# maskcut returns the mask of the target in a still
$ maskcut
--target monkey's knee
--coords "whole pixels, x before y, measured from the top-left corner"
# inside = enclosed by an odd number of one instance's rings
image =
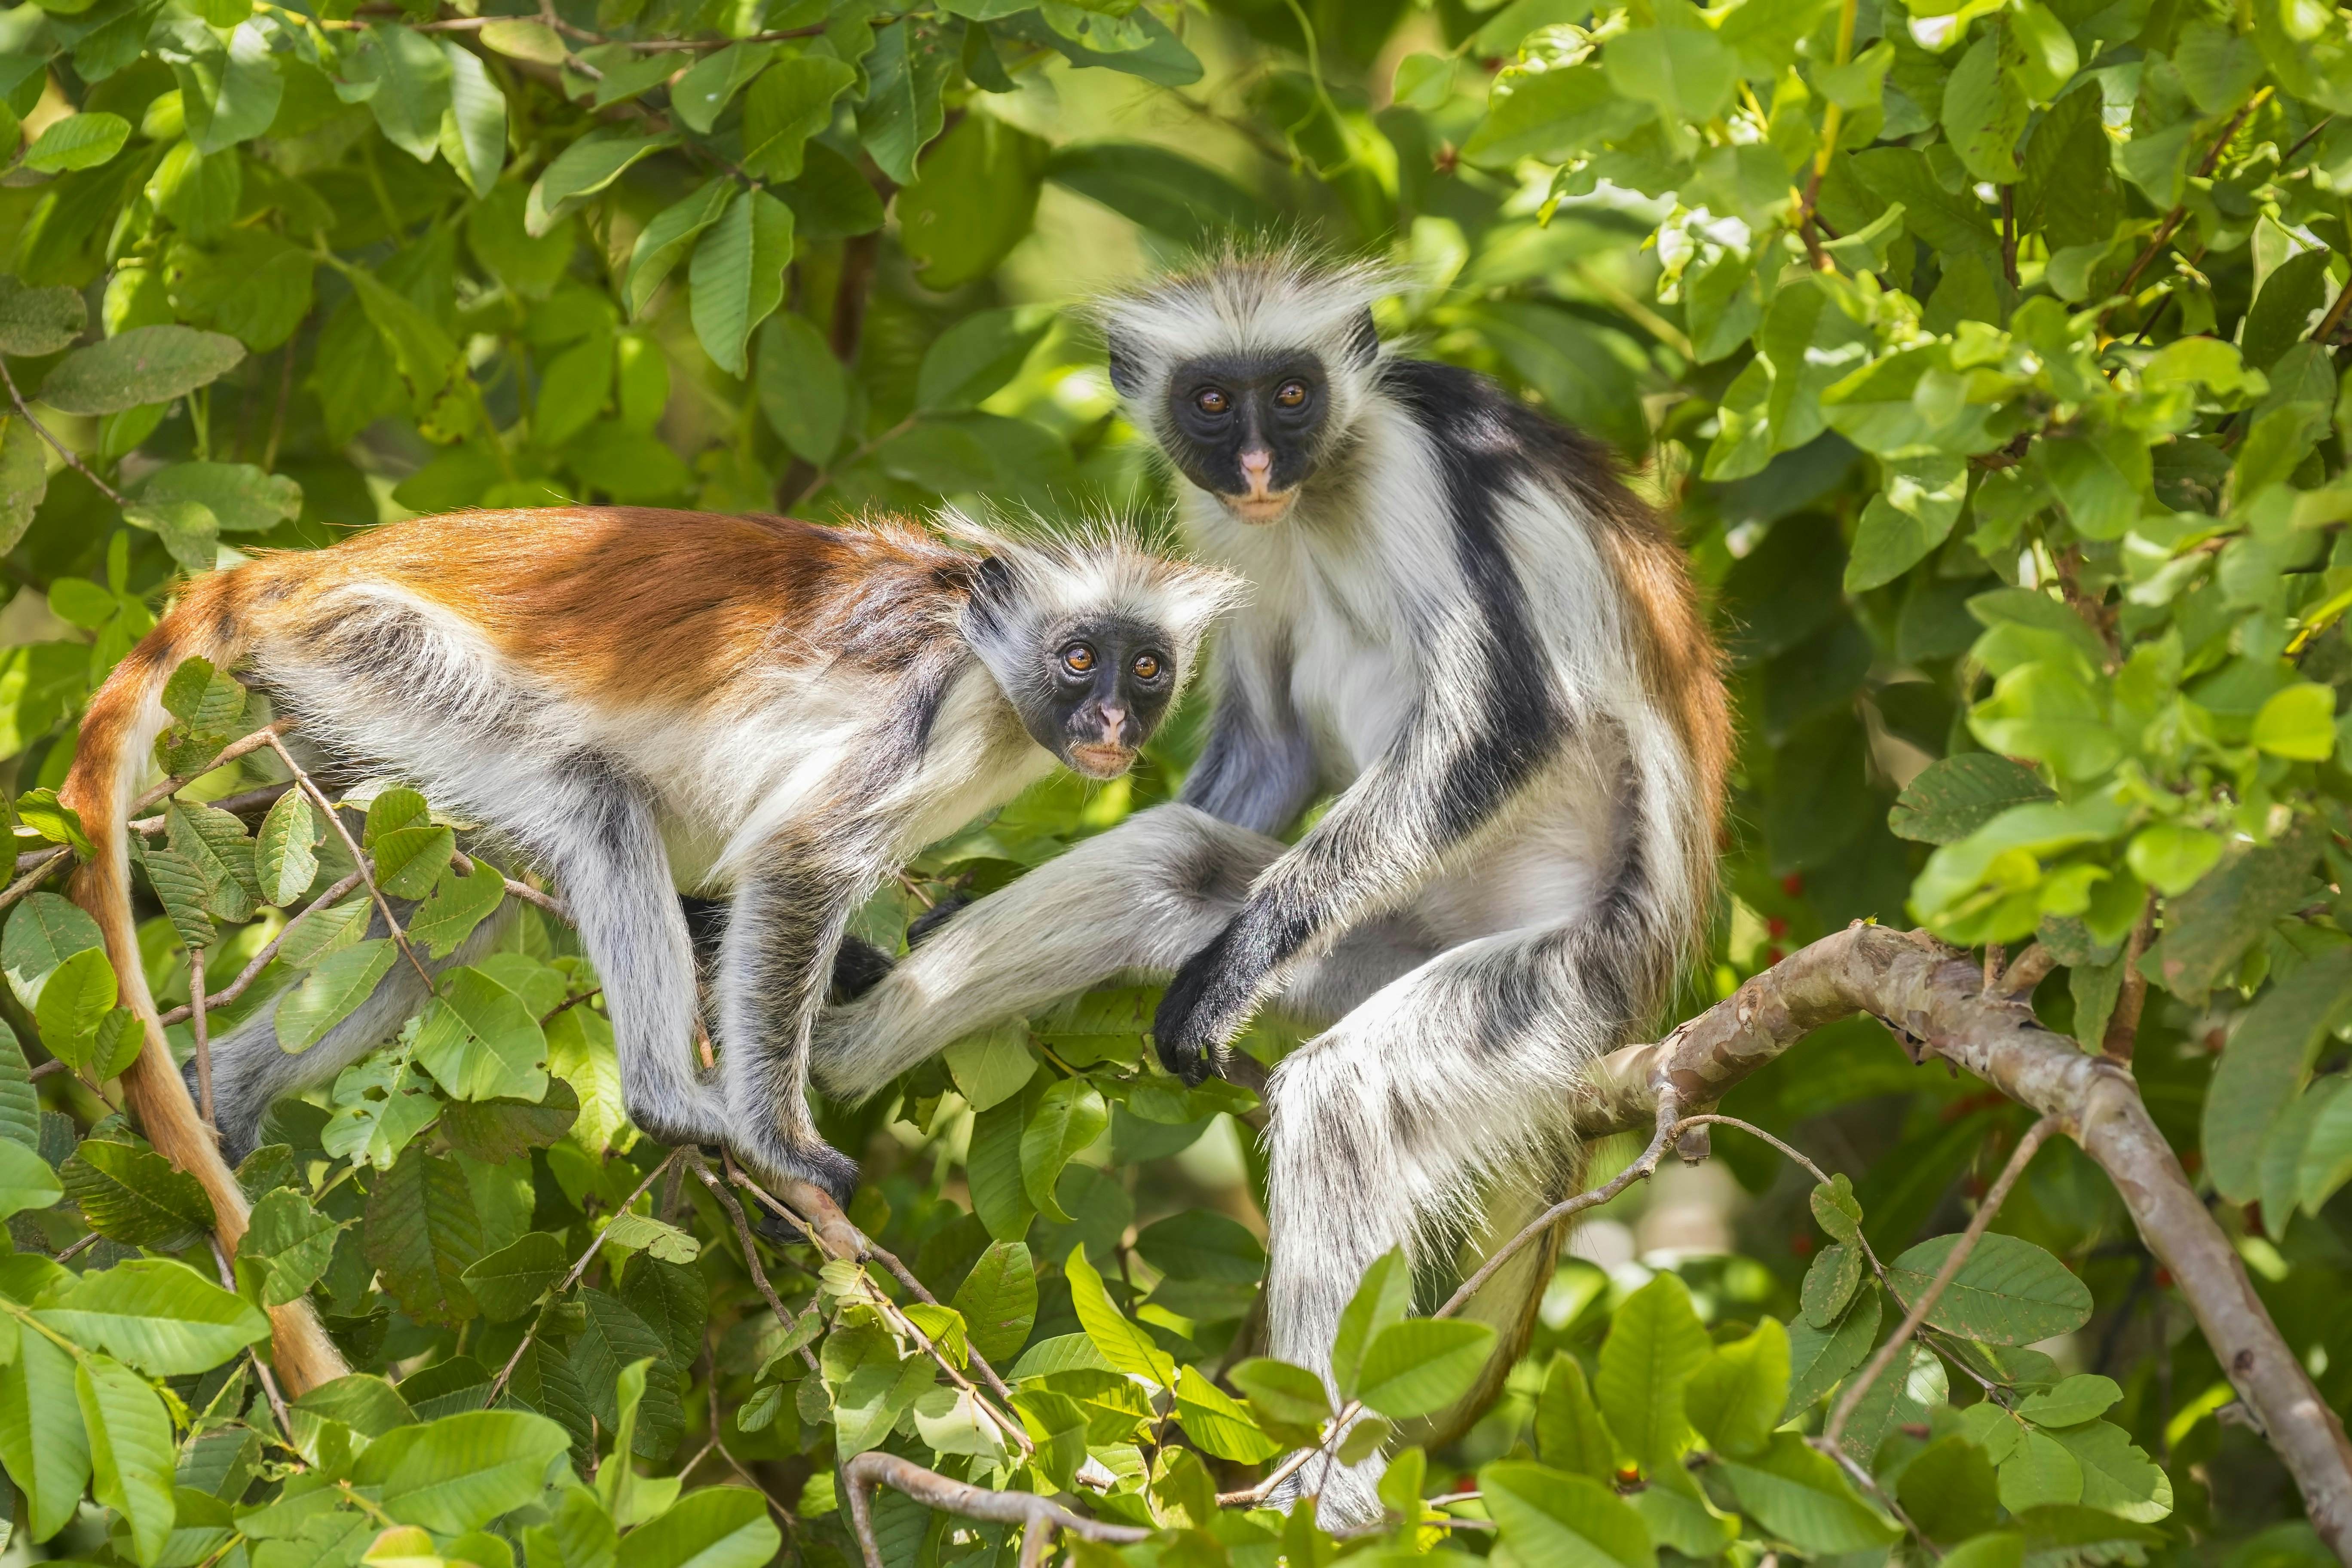
[[[845,1005],[866,994],[887,978],[896,965],[896,960],[880,949],[854,935],[845,936],[835,956],[827,1001],[835,1005]]]

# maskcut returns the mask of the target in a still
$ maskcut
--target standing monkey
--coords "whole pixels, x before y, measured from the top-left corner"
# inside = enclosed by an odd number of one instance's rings
[[[207,1185],[227,1247],[244,1228],[244,1200],[173,1068],[143,976],[129,900],[124,811],[165,720],[159,695],[173,668],[190,656],[240,668],[306,743],[341,765],[408,781],[555,877],[604,992],[630,1120],[660,1142],[726,1144],[764,1178],[812,1180],[846,1203],[857,1167],[817,1133],[804,1096],[807,1038],[851,914],[904,858],[1062,763],[1100,779],[1124,773],[1179,692],[1203,632],[1236,586],[1228,574],[1153,557],[1115,535],[1027,542],[981,535],[971,551],[903,525],[837,530],[793,521],[614,508],[471,512],[383,526],[322,551],[277,553],[195,581],[92,700],[66,793],[100,848],[75,889],[98,921],[147,1043],[124,1081],[151,1141]],[[270,1008],[211,1047],[221,1144],[245,1152],[272,1098],[324,1080],[386,1039],[426,998],[417,972],[397,964],[361,1007],[300,1056],[280,1050]],[[695,1071],[696,971],[669,858],[674,845],[738,889],[717,961],[718,1081]],[[310,1356],[297,1390],[338,1369],[304,1302],[279,1310],[279,1357]]]
[[[1178,805],[1145,813],[956,916],[867,995],[821,1023],[815,1072],[829,1089],[862,1093],[959,1036],[1122,973],[1173,973],[1154,1026],[1161,1061],[1192,1082],[1214,1069],[1261,1004],[1328,1029],[1279,1064],[1268,1087],[1271,1352],[1325,1373],[1340,1310],[1368,1264],[1398,1245],[1426,1264],[1477,1232],[1497,1240],[1581,1177],[1568,1112],[1585,1068],[1654,1015],[1708,918],[1730,725],[1717,661],[1676,546],[1599,447],[1468,372],[1388,353],[1369,314],[1381,275],[1276,255],[1231,258],[1112,302],[1104,313],[1114,384],[1179,476],[1181,521],[1196,551],[1248,579],[1253,601],[1220,637],[1213,732]],[[1551,1259],[1535,1248],[1497,1274],[1471,1307],[1521,1345]],[[1378,1518],[1378,1459],[1303,1468],[1292,1493],[1319,1491],[1328,1521]],[[1338,797],[1294,847],[1273,839],[1327,790]]]

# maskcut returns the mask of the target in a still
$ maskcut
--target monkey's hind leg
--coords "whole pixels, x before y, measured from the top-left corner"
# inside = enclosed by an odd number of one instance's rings
[[[825,1011],[817,1025],[811,1068],[825,1092],[848,1100],[866,1099],[903,1071],[967,1034],[1031,1013],[1053,1001],[1126,973],[1169,973],[1215,936],[1241,907],[1252,879],[1283,851],[1279,842],[1218,821],[1193,808],[1172,805],[1154,808],[1032,870],[1011,886],[953,913],[856,1003]]]
[[[276,1028],[276,1013],[293,989],[291,984],[232,1030],[208,1042],[215,1115],[223,1156],[234,1165],[252,1152],[272,1102],[331,1080],[344,1068],[391,1039],[428,998],[425,981],[404,958],[395,962],[363,1003],[310,1047],[290,1055],[280,1044]],[[493,949],[514,920],[515,906],[509,903],[477,927],[446,960],[425,960],[425,969],[435,974],[467,964]],[[193,1057],[181,1067],[191,1095],[201,1106],[197,1066]],[[389,933],[380,909],[373,914],[365,934],[381,939]],[[405,921],[416,905],[396,900],[394,910]]]
[[[1416,1262],[1450,1255],[1450,1243],[1478,1235],[1483,1251],[1508,1238],[1480,1227],[1481,1201],[1499,1189],[1550,1190],[1577,1161],[1568,1129],[1574,1090],[1586,1064],[1617,1041],[1622,1007],[1614,996],[1596,994],[1578,931],[1560,928],[1478,940],[1450,950],[1383,989],[1280,1064],[1269,1083],[1268,1167],[1270,1255],[1267,1286],[1272,1354],[1326,1374],[1340,1314],[1370,1264],[1394,1247]],[[1357,1525],[1380,1518],[1378,1456],[1349,1468],[1326,1456],[1310,1459],[1276,1498],[1284,1504],[1315,1494],[1326,1525]],[[1541,1282],[1534,1260],[1520,1260],[1481,1292],[1474,1316],[1514,1319],[1504,1338],[1512,1342]]]

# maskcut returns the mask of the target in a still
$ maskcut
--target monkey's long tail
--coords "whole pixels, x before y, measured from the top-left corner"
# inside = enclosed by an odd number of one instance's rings
[[[69,894],[98,922],[119,979],[121,1004],[134,1010],[145,1036],[138,1058],[121,1077],[126,1097],[152,1146],[199,1182],[211,1202],[220,1247],[232,1258],[248,1225],[249,1205],[191,1099],[165,1037],[144,973],[130,900],[127,815],[156,738],[169,722],[161,702],[163,686],[181,660],[200,656],[225,668],[245,655],[247,639],[240,609],[250,568],[210,575],[191,584],[173,611],[122,660],[90,702],[79,733],[76,760],[60,795],[79,814],[97,853],[73,878]],[[307,1300],[270,1309],[276,1373],[289,1394],[297,1394],[349,1371]]]

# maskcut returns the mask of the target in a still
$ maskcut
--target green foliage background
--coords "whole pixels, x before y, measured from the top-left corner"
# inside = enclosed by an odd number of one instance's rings
[[[1855,917],[2053,954],[2042,1016],[2131,1060],[2143,1090],[2332,1405],[2352,1397],[2346,1022],[2352,1013],[2340,691],[2352,680],[2339,342],[2352,226],[2352,30],[2326,0],[1643,0],[1210,1],[551,0],[540,12],[220,0],[39,0],[0,14],[0,346],[13,397],[0,422],[0,731],[23,853],[78,846],[56,802],[82,701],[190,574],[423,510],[599,500],[837,517],[954,504],[1154,515],[1166,498],[1072,308],[1086,291],[1231,237],[1277,232],[1398,267],[1380,325],[1610,439],[1687,542],[1730,653],[1743,724],[1722,922],[1685,1010]],[[626,1127],[594,983],[561,922],[533,908],[418,1021],[310,1103],[284,1104],[244,1171],[257,1225],[223,1288],[200,1192],[140,1141],[111,1083],[133,1042],[92,927],[52,892],[18,890],[0,946],[16,1046],[0,1040],[0,1458],[14,1484],[10,1562],[717,1565],[854,1560],[835,1468],[877,1445],[982,1485],[1060,1491],[1156,1534],[1119,1552],[1139,1567],[1487,1554],[1526,1568],[1958,1553],[1969,1566],[2325,1558],[2261,1438],[2218,1417],[2230,1386],[2102,1177],[2062,1138],[2045,1148],[1922,1342],[1860,1400],[1839,1464],[1803,1439],[1927,1275],[2029,1119],[1980,1084],[1914,1069],[1874,1024],[1825,1030],[1727,1103],[1843,1173],[1819,1190],[1738,1132],[1717,1143],[1744,1189],[1732,1252],[1564,1261],[1505,1396],[1465,1435],[1395,1462],[1387,1526],[1349,1541],[1217,1502],[1332,1414],[1311,1378],[1246,1356],[1264,1254],[1248,1089],[1182,1089],[1143,1063],[1149,993],[1109,992],[961,1047],[829,1131],[870,1173],[852,1213],[943,1305],[800,1242],[746,1242],[716,1193]],[[141,851],[149,980],[172,1008],[205,963],[218,1032],[274,999],[289,1049],[323,1035],[397,956],[370,941],[350,849],[261,752],[184,788]],[[1048,784],[925,858],[862,921],[887,945],[940,893],[982,891],[1171,791],[1189,757],[1199,704],[1129,781]],[[1339,1392],[1408,1426],[1468,1385],[1486,1341],[1403,1315],[1412,1283],[1384,1265],[1358,1294]],[[410,937],[443,952],[505,898],[420,798],[394,788],[346,802],[378,881],[424,898]],[[269,1305],[309,1296],[361,1373],[273,1412],[250,1357]],[[877,1530],[889,1568],[1013,1560],[1019,1538],[884,1493]],[[233,679],[193,665],[174,682],[163,766],[194,768],[257,721]],[[1008,1378],[1024,1449],[960,1385],[974,1352]]]

